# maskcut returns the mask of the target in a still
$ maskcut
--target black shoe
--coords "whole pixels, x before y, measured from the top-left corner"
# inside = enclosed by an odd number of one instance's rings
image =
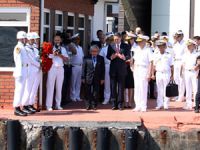
[[[114,106],[113,108],[112,106],[112,110],[117,110],[118,108]]]
[[[93,106],[92,108],[93,110],[97,110],[96,106]]]
[[[27,113],[24,112],[20,110],[19,106],[18,108],[15,108],[14,115],[19,116],[27,116]]]
[[[28,114],[34,114],[34,112],[33,112],[30,110],[29,110],[28,106],[24,106],[22,110],[24,112]]]
[[[199,113],[199,109],[195,109],[195,113]]]
[[[121,107],[119,107],[119,110],[122,111],[124,109]]]
[[[87,105],[86,110],[90,110],[91,108],[92,107],[88,106]]]
[[[27,106],[27,108],[31,111],[35,113],[37,110],[31,105]]]

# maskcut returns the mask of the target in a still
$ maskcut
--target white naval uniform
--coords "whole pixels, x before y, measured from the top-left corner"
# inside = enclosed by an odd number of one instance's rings
[[[76,47],[76,51],[77,51],[76,55],[72,55],[71,59],[71,63],[73,67],[72,68],[71,86],[71,91],[70,96],[71,100],[75,101],[80,100],[80,96],[81,82],[82,67],[84,54],[83,51],[82,47],[78,45],[79,46],[74,46]]]
[[[111,95],[110,86],[110,77],[109,73],[110,69],[110,61],[111,60],[107,59],[107,56],[108,46],[103,46],[105,47],[101,48],[101,50],[99,54],[100,55],[104,57],[105,67],[105,76],[104,91],[104,102],[108,103],[110,99],[110,93]]]
[[[148,78],[147,78],[149,74],[149,66],[152,60],[152,52],[150,48],[144,47],[142,50],[138,45],[134,50],[134,54],[133,58],[134,62],[134,78],[135,90],[134,94],[135,106],[136,104],[135,109],[137,110],[146,111],[147,107],[147,98],[148,82]]]
[[[186,90],[186,107],[190,109],[192,109],[192,91],[194,95],[194,97],[195,97],[197,90],[197,78],[198,72],[194,70],[194,68],[196,64],[196,58],[198,57],[198,53],[194,51],[191,54],[189,51],[185,53],[182,60],[183,65],[184,69],[185,80]]]
[[[157,107],[159,108],[164,106],[165,109],[168,109],[169,98],[167,97],[166,96],[166,87],[170,80],[171,72],[171,68],[173,65],[173,60],[172,55],[168,52],[164,52],[164,54],[162,54],[159,52],[158,52],[154,54],[153,64],[155,68],[156,72],[156,77],[157,93],[158,93],[157,98]]]
[[[54,90],[54,86],[56,86],[56,93],[55,97],[56,103],[56,107],[59,108],[61,103],[62,83],[63,85],[64,75],[64,70],[63,65],[64,67],[64,63],[63,59],[58,56],[53,55],[55,54],[51,54],[50,53],[49,58],[52,58],[53,63],[48,73],[47,84],[47,90],[46,103],[46,107],[47,109],[52,108],[53,100]],[[64,47],[61,47],[61,53],[64,57],[68,57],[66,50]],[[57,50],[55,49],[57,48],[53,47],[53,51]]]
[[[174,52],[173,50],[174,54],[174,79],[175,81],[178,85],[179,90],[179,94],[178,101],[182,101],[184,97],[185,89],[185,82],[184,75],[181,77],[180,75],[182,63],[182,59],[185,52],[186,46],[185,42],[183,40],[179,43],[180,42],[176,42],[176,44],[174,44],[173,48]]]
[[[35,104],[38,90],[41,79],[41,76],[42,72],[41,67],[38,72],[35,73],[35,77],[33,85],[30,96],[30,104],[28,105],[32,105]],[[37,48],[36,44],[34,44],[34,48],[35,60],[38,62],[40,62],[40,59],[38,47]]]
[[[33,86],[37,73],[39,72],[40,64],[36,59],[35,57],[35,53],[34,46],[29,44],[28,43],[25,47],[26,51],[27,51],[27,55],[30,62],[30,64],[28,68],[28,74],[27,81],[25,85],[24,96],[23,94],[22,103],[23,106],[27,106],[30,105],[33,100],[30,97]]]
[[[13,107],[17,107],[22,106],[22,98],[24,94],[24,88],[26,84],[28,75],[29,60],[27,54],[26,50],[23,43],[19,42],[18,43],[14,49],[14,53],[13,51],[15,66],[13,75],[15,79],[15,87],[14,96]]]

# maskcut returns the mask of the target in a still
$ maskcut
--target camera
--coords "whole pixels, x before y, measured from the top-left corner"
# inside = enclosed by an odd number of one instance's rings
[[[56,50],[54,51],[58,54],[61,54],[61,46],[57,44],[55,46]]]

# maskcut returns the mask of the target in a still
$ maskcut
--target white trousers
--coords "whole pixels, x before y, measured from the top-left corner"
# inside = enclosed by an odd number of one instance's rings
[[[22,100],[24,93],[24,89],[26,84],[27,78],[26,76],[21,76],[23,77],[16,77],[15,80],[15,85],[14,96],[13,107],[17,107],[22,106]]]
[[[169,99],[170,98],[166,97],[166,87],[170,80],[170,73],[166,73],[156,72],[156,77],[157,93],[157,107],[161,107],[164,106],[164,108],[168,108],[169,103]]]
[[[110,77],[109,72],[110,68],[110,64],[106,64],[105,67],[105,76],[104,91],[104,101],[108,102],[110,99],[110,93],[111,95],[110,86]]]
[[[40,69],[40,71],[35,73],[33,77],[34,77],[34,80],[33,85],[31,91],[29,105],[34,105],[36,101],[37,94],[39,85],[40,84],[42,71]]]
[[[52,66],[48,73],[47,84],[47,91],[46,102],[46,106],[47,108],[51,108],[53,104],[54,88],[55,85],[56,87],[56,93],[55,97],[56,103],[56,107],[59,107],[61,103],[62,83],[63,85],[64,75],[64,68],[62,67],[56,67]]]
[[[71,100],[80,100],[80,96],[81,82],[82,66],[74,66],[73,68],[72,66],[72,70],[71,85],[71,91],[70,96]]]
[[[186,92],[186,106],[190,108],[192,107],[192,91],[194,95],[194,99],[196,97],[197,87],[197,73],[195,71],[191,71],[185,70],[185,76]],[[195,102],[195,99],[194,100]]]
[[[135,67],[134,68],[134,83],[135,89],[134,96],[135,106],[136,104],[135,108],[137,109],[146,110],[147,108],[147,94],[148,86],[148,82],[147,78],[148,68],[142,67],[137,67],[139,66]]]
[[[175,61],[174,64],[174,79],[176,83],[177,85],[178,83],[179,95],[179,100],[182,100],[184,98],[185,90],[185,81],[184,72],[181,78],[180,74],[181,70],[181,65],[182,65],[181,61]]]

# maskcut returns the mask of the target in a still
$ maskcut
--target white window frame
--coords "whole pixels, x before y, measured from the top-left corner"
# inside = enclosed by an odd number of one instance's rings
[[[50,10],[45,8],[43,11],[45,11],[42,13],[49,13],[49,25],[47,25],[43,23],[43,29],[46,28],[49,28],[49,36],[50,34],[50,28],[51,18],[50,14],[51,16],[50,11]],[[44,30],[43,30],[43,34],[44,34]],[[50,40],[50,36],[49,39],[47,40]]]
[[[90,28],[91,32],[92,34],[93,28],[93,22],[92,24],[93,20],[93,17],[91,16],[90,15],[88,19],[91,21],[90,24],[91,30]],[[91,42],[92,40],[92,35],[91,33],[90,40]]]
[[[82,28],[83,27],[78,27],[78,30],[80,30],[84,31],[85,29],[85,15],[81,14],[80,13],[78,17],[80,18],[84,18],[84,27]]]
[[[30,8],[26,7],[28,8],[24,8],[8,7],[0,7],[0,13],[24,13],[28,14],[26,16],[26,21],[0,21],[0,25],[1,27],[6,26],[14,27],[27,26],[28,30],[29,33],[30,31],[30,15],[31,13]],[[7,72],[11,71],[12,72],[14,71],[14,67],[0,67],[0,71],[3,72]]]
[[[73,22],[73,26],[67,26],[67,29],[72,30],[73,30],[73,34],[74,32],[75,26],[74,28],[75,24],[75,14],[71,12],[68,12],[68,16],[70,16],[74,17]]]
[[[59,31],[62,32],[63,30],[63,12],[58,10],[56,10],[55,12],[55,16],[56,14],[61,15],[62,15],[62,25],[60,26],[56,26],[55,24],[55,31]]]

